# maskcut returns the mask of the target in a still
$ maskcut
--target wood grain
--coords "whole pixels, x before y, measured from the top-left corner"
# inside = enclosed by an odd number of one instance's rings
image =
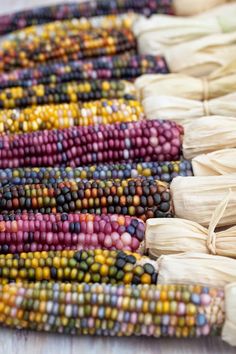
[[[90,337],[73,337],[62,335],[58,335],[46,333],[39,333],[4,329],[0,328],[0,354],[79,354],[143,354],[236,354],[236,349],[231,347],[224,343],[220,339],[214,338],[199,339],[189,340],[180,340],[145,338],[112,338]],[[0,14],[8,13],[17,10],[29,8],[36,6],[66,2],[70,2],[73,0],[1,0]],[[196,0],[188,0],[191,1],[198,1]]]

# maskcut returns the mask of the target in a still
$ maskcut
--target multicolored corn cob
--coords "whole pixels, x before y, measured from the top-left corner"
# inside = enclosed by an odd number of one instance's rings
[[[10,87],[30,87],[42,84],[46,85],[51,84],[57,84],[65,82],[103,79],[103,80],[118,79],[132,79],[144,74],[159,73],[165,74],[169,72],[165,59],[161,56],[153,56],[147,55],[143,56],[137,55],[133,55],[129,53],[125,53],[120,55],[94,58],[80,61],[74,61],[66,63],[56,62],[53,64],[44,64],[32,69],[28,68],[15,70],[8,73],[0,73],[0,89],[4,89]]]
[[[16,12],[11,14],[0,16],[0,34],[3,34],[34,25],[46,23],[53,21],[66,19],[79,18],[85,17],[86,18],[94,16],[110,14],[126,13],[127,11],[131,11],[144,14],[148,16],[154,13],[161,13],[172,14],[173,12],[171,0],[116,0],[111,2],[110,0],[94,0],[92,1],[85,1],[81,3],[72,3],[53,5],[45,7],[41,7],[23,11]]]
[[[144,240],[145,224],[140,220],[129,216],[117,215],[108,215],[80,214],[45,214],[22,213],[18,214],[12,214],[0,215],[0,254],[27,252],[57,250],[59,251],[64,249],[71,250],[85,250],[98,248],[112,250],[126,250],[135,252],[140,250],[140,245]]]
[[[54,104],[28,107],[23,109],[8,109],[0,110],[0,133],[21,133],[41,130],[62,129],[74,126],[84,126],[102,124],[108,124],[120,122],[125,122],[138,121],[144,118],[144,115],[142,105],[137,101],[132,100],[116,99],[109,100],[103,99],[84,103],[80,102],[76,103]],[[0,97],[0,104],[7,105],[13,101],[11,100],[2,100],[2,102]],[[27,103],[29,99],[20,99],[20,102]],[[45,100],[45,101],[49,100],[49,96]],[[13,102],[16,104],[17,99]]]
[[[191,162],[187,160],[182,160],[180,161],[131,163],[121,164],[108,164],[96,165],[73,168],[69,167],[63,168],[52,167],[28,168],[4,169],[0,170],[0,188],[8,184],[14,185],[35,184],[52,184],[64,181],[74,180],[77,182],[84,178],[90,180],[123,179],[136,178],[140,176],[149,177],[169,183],[174,178],[178,176],[192,176],[193,174]]]
[[[224,305],[225,295],[224,290],[199,286],[175,285],[129,285],[58,283],[44,283],[38,282],[25,284],[8,284],[0,286],[0,324],[9,327],[70,334],[85,335],[125,336],[140,335],[159,337],[175,337],[179,338],[196,337],[220,334],[225,320]]]
[[[53,104],[85,101],[89,101],[104,98],[112,99],[113,98],[124,98],[133,99],[135,91],[134,87],[131,83],[121,80],[112,81],[102,80],[93,80],[91,81],[85,81],[78,83],[74,81],[68,83],[33,86],[29,88],[18,87],[5,89],[0,92],[0,108],[12,108],[32,106],[46,104]],[[16,116],[21,113],[13,112]],[[13,114],[9,112],[6,116]]]
[[[123,28],[125,29],[95,29],[87,31],[80,31],[77,36],[67,35],[63,37],[53,37],[49,40],[35,41],[35,43],[24,43],[24,41],[19,41],[16,48],[12,47],[11,43],[0,50],[0,72],[9,71],[15,68],[35,67],[38,64],[46,62],[52,62],[55,60],[61,60],[65,62],[97,56],[112,55],[134,50],[136,47],[136,42],[133,34],[130,30]]]
[[[43,213],[58,213],[80,211],[81,213],[102,214],[120,214],[124,215],[137,216],[144,220],[155,217],[172,217],[171,211],[172,207],[168,184],[152,179],[138,179],[120,180],[116,180],[94,181],[81,180],[80,182],[71,181],[44,185],[40,184],[36,184],[13,186],[8,185],[4,187],[0,188],[0,212],[19,211],[31,211]]]
[[[9,135],[4,135],[0,137],[0,168],[11,168],[33,166],[69,166],[74,167],[84,165],[103,163],[155,161],[171,161],[180,159],[183,128],[172,121],[154,120],[150,121],[144,120],[139,122],[119,123],[108,125],[104,125],[81,127],[76,127],[60,130],[47,130],[30,133]]]
[[[141,257],[139,254],[127,252],[96,249],[97,250],[83,250],[77,251],[71,250],[34,252],[15,254],[0,255],[0,284],[5,284],[12,281],[17,282],[52,281],[59,281],[82,282],[91,283],[130,284],[156,284],[158,275],[156,262],[151,260],[147,257]]]

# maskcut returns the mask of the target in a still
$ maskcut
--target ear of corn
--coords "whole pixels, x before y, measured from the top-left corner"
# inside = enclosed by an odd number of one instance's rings
[[[35,184],[48,184],[60,183],[60,182],[73,180],[77,182],[83,179],[93,180],[120,179],[138,178],[139,176],[143,176],[147,178],[152,178],[170,183],[176,176],[193,176],[191,162],[187,160],[182,160],[180,161],[152,162],[117,164],[106,164],[78,167],[74,168],[68,167],[65,168],[61,167],[45,167],[5,169],[0,170],[0,188],[8,184],[14,185]]]
[[[153,179],[138,179],[120,180],[93,181],[82,180],[79,182],[71,181],[45,185],[35,184],[19,186],[7,186],[0,188],[0,212],[21,211],[25,210],[44,213],[69,212],[79,211],[83,213],[102,214],[119,214],[137,216],[145,220],[152,217],[172,217],[171,195],[167,184]]]
[[[64,166],[69,165],[73,167],[84,165],[103,163],[154,161],[171,161],[180,159],[183,128],[172,121],[155,120],[149,121],[145,121],[122,123],[118,123],[110,125],[102,125],[82,127],[76,127],[60,130],[47,130],[25,134],[6,135],[0,136],[0,168],[6,168],[34,166]]]
[[[157,263],[146,257],[142,257],[138,254],[120,251],[113,251],[97,249],[98,250],[83,250],[77,251],[71,250],[34,252],[15,254],[0,255],[0,283],[5,284],[9,282],[14,282],[55,281],[62,281],[94,283],[129,284],[157,284]]]
[[[175,337],[179,338],[196,337],[219,334],[222,329],[225,317],[224,310],[224,290],[197,286],[171,285],[143,285],[131,286],[104,284],[78,284],[52,283],[43,283],[11,284],[0,285],[0,323],[7,327],[30,329],[40,331],[49,331],[70,334],[123,336],[140,335],[159,337]]]
[[[0,215],[0,253],[13,253],[58,250],[59,251],[65,249],[70,250],[93,249],[98,248],[112,250],[120,250],[139,251],[141,244],[144,240],[145,224],[140,220],[132,217],[120,215],[108,215],[80,214],[49,214],[18,213],[10,214]]]
[[[42,84],[46,85],[53,84],[58,84],[75,80],[79,81],[101,79],[105,80],[112,79],[133,79],[143,74],[160,73],[168,73],[168,69],[164,57],[160,56],[154,56],[146,55],[142,56],[138,55],[133,55],[129,53],[125,53],[120,55],[101,57],[84,60],[79,60],[66,63],[58,62],[51,64],[43,64],[36,68],[29,68],[14,70],[8,73],[0,73],[0,89],[4,89],[10,87],[29,87]]]
[[[76,103],[54,104],[28,107],[23,109],[10,109],[0,110],[0,133],[18,133],[31,132],[40,130],[63,129],[75,126],[84,126],[102,124],[109,124],[121,122],[129,122],[141,120],[144,117],[142,105],[137,101],[120,99],[113,99],[109,100],[106,99],[83,103],[81,102]],[[2,100],[3,105],[8,105],[8,101]],[[16,99],[13,104],[18,104]]]

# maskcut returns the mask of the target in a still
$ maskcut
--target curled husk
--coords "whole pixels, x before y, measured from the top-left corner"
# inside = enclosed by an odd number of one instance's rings
[[[195,176],[207,176],[222,175],[236,173],[236,149],[225,149],[217,151],[211,153],[199,155],[195,157],[192,161],[192,165]]]

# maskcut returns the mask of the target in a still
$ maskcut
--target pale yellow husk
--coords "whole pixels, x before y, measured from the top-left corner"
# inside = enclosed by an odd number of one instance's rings
[[[158,257],[163,254],[173,254],[183,252],[194,252],[218,255],[236,258],[236,226],[230,228],[222,231],[216,232],[215,230],[220,220],[224,214],[231,196],[231,191],[216,208],[212,216],[208,230],[199,224],[189,220],[176,218],[174,219],[150,219],[146,221],[145,244],[146,249],[152,257]]]
[[[185,132],[183,142],[183,154],[186,159],[191,159],[195,157],[200,154],[212,152],[228,148],[236,148],[236,117],[210,116],[212,117],[203,117],[193,121],[185,127]]]
[[[180,74],[169,74],[165,75],[161,74],[147,74],[140,77],[135,81],[135,85],[140,101],[150,97],[154,99],[158,96],[172,96],[201,101],[208,100],[236,92],[236,60],[233,60],[232,62],[220,69],[218,69],[209,76],[205,78],[196,78],[188,75]]]
[[[189,16],[201,13],[215,7],[226,3],[230,1],[224,0],[191,0],[193,1],[185,0],[173,0],[173,4],[174,10],[176,15],[181,16]]]
[[[204,154],[196,156],[192,161],[192,165],[193,171],[195,176],[213,176],[229,174],[236,173],[236,149],[224,149],[222,150],[216,151],[208,154]]]
[[[197,253],[188,252],[174,255],[163,255],[158,260],[159,270],[158,283],[163,284],[194,284],[206,286],[223,287],[228,284],[236,282],[236,260],[228,257],[217,256]]]
[[[209,226],[212,216],[216,208],[228,194],[231,191],[230,197],[226,208],[222,217],[218,223],[218,227],[235,225],[236,221],[236,174],[228,174],[230,175],[218,176],[205,176],[183,177],[178,177],[173,180],[170,186],[175,216],[179,218],[183,218],[200,224],[207,227]]]
[[[211,35],[195,40],[173,46],[165,50],[164,53],[169,68],[172,73],[183,73],[197,77],[201,77],[209,75],[214,71],[224,66],[229,64],[232,60],[236,60],[236,31],[231,33]],[[153,54],[148,52],[145,54]]]
[[[187,99],[173,96],[153,95],[145,98],[142,102],[144,109],[145,115],[147,119],[160,119],[173,120],[184,126],[185,126],[198,118],[208,115],[212,115],[231,116],[236,115],[236,93],[226,95],[218,98],[207,101],[200,101]]]
[[[232,283],[225,286],[225,320],[221,336],[222,336],[222,339],[232,346],[236,346],[236,293],[236,283]]]
[[[154,15],[149,18],[142,16],[138,17],[136,21],[134,21],[132,30],[137,38],[139,52],[142,54],[149,53],[155,55],[160,55],[165,53],[165,50],[175,45],[190,41],[213,34],[217,34],[236,31],[236,23],[235,19],[236,15],[236,4],[223,8],[221,14],[214,15],[210,15],[203,17],[177,17],[165,15]]]

